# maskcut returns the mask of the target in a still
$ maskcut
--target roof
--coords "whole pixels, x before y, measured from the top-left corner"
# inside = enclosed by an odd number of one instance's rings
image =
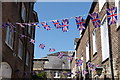
[[[52,54],[48,54],[48,56],[58,56],[58,52]],[[59,51],[65,54],[63,55],[66,56],[68,55],[68,51]]]
[[[41,59],[35,58],[37,59],[33,59],[33,61],[49,61],[48,58],[39,58]]]

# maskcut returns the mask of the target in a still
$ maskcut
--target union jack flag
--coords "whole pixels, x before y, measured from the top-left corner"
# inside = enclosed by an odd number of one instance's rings
[[[100,22],[99,18],[98,13],[94,12],[94,13],[88,15],[90,15],[90,19],[91,19],[94,26],[94,28],[99,27],[100,27],[101,22]]]
[[[100,67],[100,64],[97,64],[96,67]]]
[[[78,59],[76,63],[78,65],[76,66],[81,66],[83,62],[83,60],[79,59]]]
[[[66,76],[69,74],[66,73],[62,73]]]
[[[57,29],[62,27],[61,26],[61,25],[58,20],[52,20],[52,21],[54,25]]]
[[[85,70],[83,70],[83,75],[86,75],[88,72]]]
[[[77,28],[78,30],[82,30],[85,29],[85,25],[84,20],[80,15],[79,17],[75,17]]]
[[[30,38],[30,42],[34,44],[35,42],[35,40],[31,39]]]
[[[27,37],[25,35],[21,34],[19,34],[18,38],[22,38]]]
[[[90,62],[88,62],[88,67],[93,68],[94,68],[94,64]]]
[[[58,53],[58,58],[61,58],[59,59],[63,58],[64,54],[65,53],[59,52]]]
[[[79,74],[80,74],[80,71],[77,71],[74,73]]]
[[[95,71],[95,68],[90,68],[91,71]]]
[[[113,8],[108,8],[107,11],[107,15],[108,23],[109,25],[113,24],[117,22],[117,7],[111,7]]]
[[[37,23],[34,23],[30,24],[36,27],[40,28],[39,24]]]
[[[62,30],[63,32],[67,32],[68,30],[68,25],[69,27],[68,23],[69,23],[68,19],[62,19]]]
[[[50,48],[49,51],[50,52],[54,52],[56,50],[54,48]]]
[[[26,27],[22,25],[22,23],[15,23],[18,25],[23,28]]]
[[[41,22],[41,23],[44,28],[44,29],[49,30],[53,29],[45,22]]]
[[[43,48],[44,50],[45,46],[44,44],[40,44],[39,46],[42,50]]]
[[[68,56],[68,60],[72,61],[73,59],[73,57],[72,56]]]
[[[72,75],[74,73],[68,72],[67,71],[67,75]]]

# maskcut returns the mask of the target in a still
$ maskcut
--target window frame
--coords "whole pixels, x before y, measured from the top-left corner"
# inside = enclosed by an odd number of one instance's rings
[[[26,8],[24,3],[22,1],[21,12],[21,16],[23,21],[25,22],[26,20],[26,16],[27,16],[26,12]],[[23,16],[23,14],[24,14],[24,15]]]
[[[115,5],[117,8],[117,14],[118,18],[117,16],[118,20],[116,24],[116,28],[117,30],[120,26],[120,1],[119,0],[115,0]]]
[[[92,33],[92,37],[93,45],[93,54],[94,56],[97,52],[97,39],[96,41],[97,37],[96,30],[95,28]]]
[[[31,63],[29,63],[30,61],[30,54],[27,50],[25,61],[25,62],[27,66]]]
[[[5,43],[6,43],[8,47],[10,47],[11,50],[13,50],[14,42],[14,33],[15,32],[11,31],[10,26],[7,26],[6,31]]]
[[[89,41],[87,40],[85,45],[86,49],[86,61],[87,63],[90,59],[89,55],[90,57],[89,48]]]
[[[103,41],[105,40],[102,40],[102,34],[101,33],[102,33],[101,29],[102,31],[102,26],[104,28],[107,27],[107,31],[108,30],[108,25],[107,21],[108,23],[107,19],[107,15],[105,13],[104,17],[103,17],[101,22],[102,24],[100,28],[100,30],[101,34],[100,32],[101,38],[101,46],[102,56],[102,62],[103,62],[109,58],[109,46],[110,48],[109,41],[109,36],[108,32],[107,32],[108,36],[107,34],[108,38],[108,41],[106,43],[108,42],[108,46],[107,44],[108,48],[108,54],[106,58],[104,54],[104,58],[103,56],[104,52],[103,54],[103,49],[105,48],[102,48],[104,43],[105,42],[102,42]],[[105,20],[106,22],[106,26],[105,27],[103,25]],[[106,54],[106,53],[105,52],[105,54]]]
[[[23,59],[24,45],[23,45],[23,42],[19,39],[19,44],[18,44],[18,56],[22,60]],[[19,50],[23,50],[19,52]],[[21,47],[20,46],[21,45]],[[22,47],[22,49],[21,48]],[[20,48],[19,48],[20,47]],[[22,55],[21,54],[22,54]]]

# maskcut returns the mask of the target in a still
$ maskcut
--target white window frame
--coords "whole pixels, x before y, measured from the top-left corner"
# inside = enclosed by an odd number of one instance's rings
[[[28,67],[30,60],[30,55],[28,51],[27,50],[26,57],[26,64]]]
[[[71,74],[69,74],[68,73],[67,78],[71,78]]]
[[[24,22],[25,22],[26,18],[26,9],[24,3],[22,3],[21,14],[21,16]]]
[[[93,56],[97,51],[97,46],[96,37],[97,37],[96,34],[97,36],[96,31],[94,28],[92,35],[93,43]]]
[[[119,0],[115,0],[115,7],[117,7],[117,12],[118,20],[116,24],[117,24],[117,29],[120,25],[120,1]]]
[[[101,50],[102,50],[102,61],[105,61],[107,58],[109,58],[109,35],[108,35],[108,22],[107,22],[107,18],[106,15],[103,18],[101,22],[102,24],[100,28],[100,32],[101,32]],[[105,20],[106,22],[105,24],[106,26],[103,25]],[[106,32],[106,34],[105,33]],[[107,38],[105,39],[105,38]],[[106,29],[105,28],[106,28]],[[103,33],[104,33],[104,34]],[[107,37],[106,37],[107,36]]]
[[[12,31],[11,30],[10,26],[7,26],[6,31],[6,37],[5,42],[10,48],[11,49],[13,50],[14,38],[14,32]]]
[[[101,11],[106,1],[107,0],[99,0],[99,13]]]
[[[22,61],[23,53],[23,49],[24,47],[22,42],[19,38],[18,50],[18,56]]]
[[[55,73],[54,71],[54,76],[55,74],[54,78],[60,78],[60,72],[56,71]],[[59,75],[58,76],[58,74],[59,74]]]
[[[86,44],[86,62],[90,61],[89,60],[89,55],[90,57],[89,50],[89,41],[87,39]]]

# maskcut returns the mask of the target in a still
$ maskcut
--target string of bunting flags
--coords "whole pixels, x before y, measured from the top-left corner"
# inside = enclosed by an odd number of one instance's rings
[[[30,42],[33,44],[37,43],[37,41],[33,39],[30,38],[30,37],[23,34],[21,34],[14,30],[15,27],[16,29],[16,25],[21,26],[19,27],[24,28],[28,26],[32,26],[30,27],[34,26],[38,28],[40,28],[42,27],[38,24],[40,23],[35,22],[29,23],[20,23],[18,22],[14,23],[6,22],[8,23],[3,23],[2,26],[2,28],[5,28],[9,26],[10,30],[11,31],[17,33],[19,36],[19,38],[27,38],[29,39],[29,43]],[[111,25],[116,23],[117,21],[117,7],[111,7],[113,8],[108,8],[106,11],[108,24]],[[72,16],[71,18],[62,19],[61,23],[60,24],[59,20],[51,20],[51,21],[53,24],[57,29],[61,29],[61,27],[63,32],[67,32],[69,29],[69,19],[72,19]],[[97,12],[93,12],[93,13],[87,15],[89,15],[92,22],[94,26],[94,28],[100,27],[101,26],[101,22],[99,18],[99,16]],[[75,20],[77,27],[78,30],[84,30],[85,28],[85,21],[82,16],[75,16],[77,17],[73,17]],[[48,30],[52,30],[52,27],[49,26],[46,21],[42,21],[41,24],[44,29]],[[77,66],[81,66],[83,64],[83,60],[79,59],[77,59],[76,62]],[[88,63],[89,68],[90,66],[91,71],[94,71],[95,69],[95,68],[94,64],[90,63]],[[62,59],[64,55],[64,53],[60,52],[58,52],[58,58]],[[46,45],[42,43],[40,43],[38,42],[40,48],[43,49],[47,46]],[[68,56],[68,60],[72,61],[73,59],[73,57],[72,56]],[[55,50],[54,48],[50,48],[49,51],[50,52],[54,52]],[[87,71],[85,70],[82,72],[85,74],[87,74]],[[100,65],[97,65],[98,68]]]
[[[53,24],[57,29],[62,28],[63,33],[64,32],[67,32],[69,28],[68,29],[69,25],[69,19],[70,19],[74,18],[76,22],[77,28],[78,30],[82,30],[85,29],[85,22],[82,16],[83,15],[75,17],[74,17],[63,19],[62,19],[61,23],[57,20],[51,20],[51,21]],[[107,16],[108,21],[109,25],[113,24],[117,22],[117,7],[111,7],[113,8],[109,8],[106,10]],[[94,13],[88,14],[90,16],[90,20],[91,19],[94,26],[94,28],[100,27],[101,24],[98,13],[96,12],[92,12]],[[36,23],[19,23],[17,22],[16,24],[23,28],[25,28],[25,26],[29,26],[33,25],[39,28],[40,28],[40,27],[39,23],[35,22]],[[41,24],[44,28],[44,29],[49,30],[53,29],[47,24],[47,21],[42,21]]]

